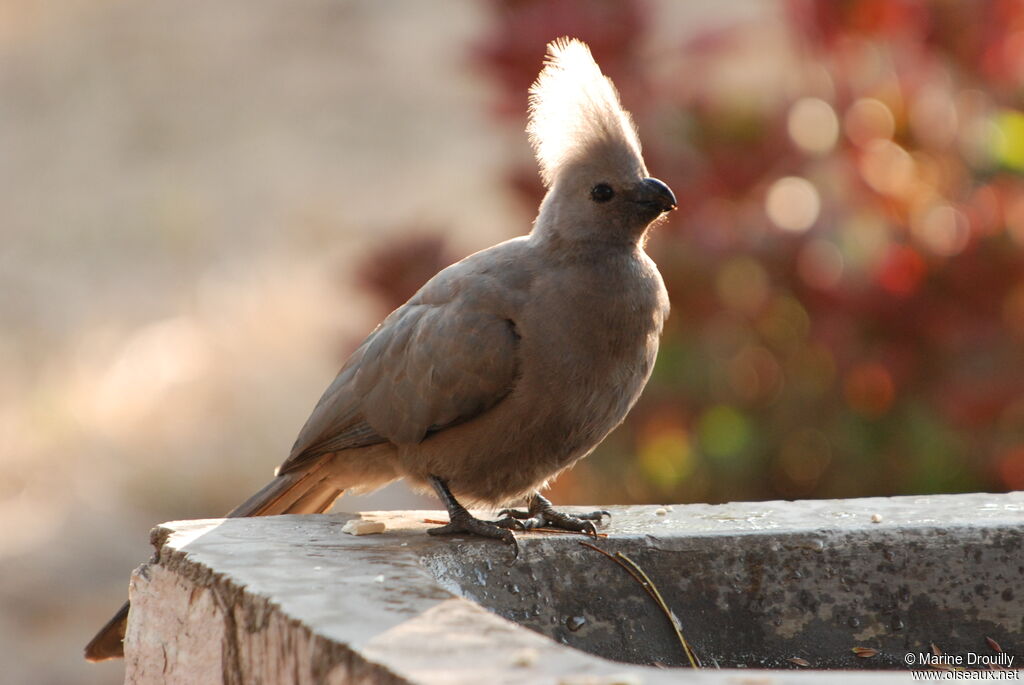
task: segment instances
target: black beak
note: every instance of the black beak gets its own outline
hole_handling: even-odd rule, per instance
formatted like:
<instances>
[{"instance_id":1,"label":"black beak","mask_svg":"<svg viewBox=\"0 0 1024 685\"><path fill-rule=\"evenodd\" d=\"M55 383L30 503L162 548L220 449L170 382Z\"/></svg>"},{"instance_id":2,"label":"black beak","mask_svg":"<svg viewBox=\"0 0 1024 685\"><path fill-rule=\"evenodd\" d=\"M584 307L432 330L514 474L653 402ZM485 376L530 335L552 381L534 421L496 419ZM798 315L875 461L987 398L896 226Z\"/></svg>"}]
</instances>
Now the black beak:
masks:
<instances>
[{"instance_id":1,"label":"black beak","mask_svg":"<svg viewBox=\"0 0 1024 685\"><path fill-rule=\"evenodd\" d=\"M676 199L671 189L663 182L654 178L645 178L638 185L634 201L643 204L652 206L652 208L657 208L659 214L675 209L677 205Z\"/></svg>"}]
</instances>

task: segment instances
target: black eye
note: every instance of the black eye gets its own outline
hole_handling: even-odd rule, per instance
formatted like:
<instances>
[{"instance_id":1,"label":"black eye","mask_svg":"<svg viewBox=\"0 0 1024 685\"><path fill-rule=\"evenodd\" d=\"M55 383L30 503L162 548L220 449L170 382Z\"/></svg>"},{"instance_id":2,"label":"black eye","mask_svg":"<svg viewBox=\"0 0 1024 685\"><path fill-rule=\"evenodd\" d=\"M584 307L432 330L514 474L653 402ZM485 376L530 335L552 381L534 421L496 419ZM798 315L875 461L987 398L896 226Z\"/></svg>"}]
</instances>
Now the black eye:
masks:
<instances>
[{"instance_id":1,"label":"black eye","mask_svg":"<svg viewBox=\"0 0 1024 685\"><path fill-rule=\"evenodd\" d=\"M596 202L603 203L612 199L615 193L611 186L605 183L599 183L592 188L591 193L591 199Z\"/></svg>"}]
</instances>

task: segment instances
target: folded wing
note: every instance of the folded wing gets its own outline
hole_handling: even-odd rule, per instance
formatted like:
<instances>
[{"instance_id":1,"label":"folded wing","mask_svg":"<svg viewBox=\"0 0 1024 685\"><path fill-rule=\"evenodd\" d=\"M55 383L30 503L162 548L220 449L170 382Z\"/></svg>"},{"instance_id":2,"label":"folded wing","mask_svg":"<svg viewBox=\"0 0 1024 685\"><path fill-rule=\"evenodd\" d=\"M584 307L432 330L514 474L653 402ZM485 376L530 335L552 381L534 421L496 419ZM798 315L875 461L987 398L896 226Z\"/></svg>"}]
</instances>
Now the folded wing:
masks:
<instances>
[{"instance_id":1,"label":"folded wing","mask_svg":"<svg viewBox=\"0 0 1024 685\"><path fill-rule=\"evenodd\" d=\"M350 358L317 405L298 438L288 459L278 470L282 473L297 469L324 454L388 441L397 444L417 443L431 433L471 419L497 404L513 387L517 371L517 334L513 322L486 310L470 307L458 300L429 304L414 300L392 313L366 340Z\"/></svg>"}]
</instances>

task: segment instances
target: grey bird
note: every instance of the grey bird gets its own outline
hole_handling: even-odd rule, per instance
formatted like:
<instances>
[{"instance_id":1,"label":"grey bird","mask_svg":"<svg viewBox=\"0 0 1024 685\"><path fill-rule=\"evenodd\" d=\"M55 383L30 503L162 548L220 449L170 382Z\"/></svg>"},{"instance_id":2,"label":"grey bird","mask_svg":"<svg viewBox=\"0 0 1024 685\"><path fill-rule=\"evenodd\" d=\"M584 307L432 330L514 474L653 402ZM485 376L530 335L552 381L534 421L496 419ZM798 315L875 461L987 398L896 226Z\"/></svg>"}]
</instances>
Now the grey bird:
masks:
<instances>
[{"instance_id":1,"label":"grey bird","mask_svg":"<svg viewBox=\"0 0 1024 685\"><path fill-rule=\"evenodd\" d=\"M344 491L367 491L404 477L416 487L433 489L448 510L450 522L429 534L475 534L516 544L513 531L549 526L593 534L605 511L571 515L556 511L540 493L550 480L588 454L625 418L651 375L669 302L660 273L643 249L649 226L677 205L667 185L648 176L634 125L610 80L603 75L584 42L563 38L550 43L546 63L530 92L529 134L547 190L531 232L471 255L435 275L410 300L390 314L353 353L315 407L274 480L230 513L231 517L325 512ZM128 604L86 646L86 658L95 661L122 656ZM476 519L463 505L503 506L525 500L526 510L504 509L498 521Z\"/></svg>"}]
</instances>

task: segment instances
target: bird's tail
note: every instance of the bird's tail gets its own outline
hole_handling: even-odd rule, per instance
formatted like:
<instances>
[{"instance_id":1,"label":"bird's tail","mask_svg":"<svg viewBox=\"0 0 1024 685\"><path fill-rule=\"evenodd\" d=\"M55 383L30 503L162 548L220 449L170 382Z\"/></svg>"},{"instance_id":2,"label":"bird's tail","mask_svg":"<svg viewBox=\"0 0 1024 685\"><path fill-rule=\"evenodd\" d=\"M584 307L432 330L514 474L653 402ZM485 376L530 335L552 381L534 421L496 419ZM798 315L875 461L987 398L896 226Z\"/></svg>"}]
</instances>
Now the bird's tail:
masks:
<instances>
[{"instance_id":1,"label":"bird's tail","mask_svg":"<svg viewBox=\"0 0 1024 685\"><path fill-rule=\"evenodd\" d=\"M281 474L241 504L227 514L228 518L263 516L286 514L298 514L321 513L327 510L343 492L326 479L323 473L324 460L320 460L307 468Z\"/></svg>"},{"instance_id":2,"label":"bird's tail","mask_svg":"<svg viewBox=\"0 0 1024 685\"><path fill-rule=\"evenodd\" d=\"M324 459L306 469L285 473L278 476L240 505L227 514L228 518L292 514L322 513L328 509L343 492L329 481L323 473ZM124 656L123 644L130 604L126 602L121 608L97 633L85 647L85 657L88 661L97 662Z\"/></svg>"}]
</instances>

